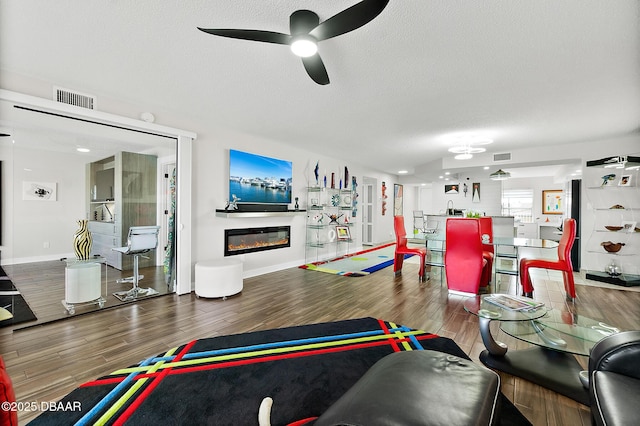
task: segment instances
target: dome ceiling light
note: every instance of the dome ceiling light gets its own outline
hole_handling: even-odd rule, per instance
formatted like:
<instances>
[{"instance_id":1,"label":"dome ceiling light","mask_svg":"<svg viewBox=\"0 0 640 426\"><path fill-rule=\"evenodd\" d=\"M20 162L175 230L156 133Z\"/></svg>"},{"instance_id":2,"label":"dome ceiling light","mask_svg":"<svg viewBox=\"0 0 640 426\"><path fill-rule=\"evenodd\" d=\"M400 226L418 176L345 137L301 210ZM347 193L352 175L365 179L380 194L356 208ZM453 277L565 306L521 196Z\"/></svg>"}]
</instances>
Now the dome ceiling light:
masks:
<instances>
[{"instance_id":1,"label":"dome ceiling light","mask_svg":"<svg viewBox=\"0 0 640 426\"><path fill-rule=\"evenodd\" d=\"M500 169L495 172L490 174L490 179L493 180L505 180L510 178L511 176L509 172L506 172L501 169Z\"/></svg>"}]
</instances>

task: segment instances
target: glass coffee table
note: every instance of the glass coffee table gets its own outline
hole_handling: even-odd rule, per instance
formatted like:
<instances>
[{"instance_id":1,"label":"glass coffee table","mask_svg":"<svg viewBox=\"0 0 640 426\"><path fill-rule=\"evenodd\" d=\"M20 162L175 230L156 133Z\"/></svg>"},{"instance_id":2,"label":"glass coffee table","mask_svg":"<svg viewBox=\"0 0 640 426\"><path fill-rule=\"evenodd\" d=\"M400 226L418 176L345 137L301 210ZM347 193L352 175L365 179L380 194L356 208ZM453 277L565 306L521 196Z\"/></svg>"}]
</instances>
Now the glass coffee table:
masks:
<instances>
[{"instance_id":1,"label":"glass coffee table","mask_svg":"<svg viewBox=\"0 0 640 426\"><path fill-rule=\"evenodd\" d=\"M464 310L479 317L480 334L486 349L480 355L481 362L489 368L517 376L557 392L585 405L589 405L589 397L588 390L583 383L585 377L581 378L582 367L574 355L588 357L591 349L598 341L607 336L622 331L617 328L599 321L544 306L534 309L516 311L498 306L486 300L487 297L497 296L495 293L465 299ZM508 351L507 345L494 339L490 331L490 321L500 321L500 329L508 335L534 345L532 348Z\"/></svg>"}]
</instances>

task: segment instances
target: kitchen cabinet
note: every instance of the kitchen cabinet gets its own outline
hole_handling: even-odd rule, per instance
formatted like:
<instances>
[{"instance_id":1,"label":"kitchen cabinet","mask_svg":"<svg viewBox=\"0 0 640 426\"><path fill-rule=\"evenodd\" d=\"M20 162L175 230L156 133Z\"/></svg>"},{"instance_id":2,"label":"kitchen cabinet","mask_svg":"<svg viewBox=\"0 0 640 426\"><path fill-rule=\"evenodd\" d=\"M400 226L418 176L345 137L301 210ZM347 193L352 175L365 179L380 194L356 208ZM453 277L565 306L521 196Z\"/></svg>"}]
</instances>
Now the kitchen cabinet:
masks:
<instances>
[{"instance_id":1,"label":"kitchen cabinet","mask_svg":"<svg viewBox=\"0 0 640 426\"><path fill-rule=\"evenodd\" d=\"M119 152L115 155L87 164L87 182L88 190L87 211L88 227L92 234L93 240L91 254L104 257L108 265L121 270L132 269L134 259L112 250L113 247L121 247L126 245L129 227L134 226L155 225L157 220L157 157L153 155L140 154L128 152ZM155 265L155 250L148 254L149 259L140 258L139 267Z\"/></svg>"}]
</instances>

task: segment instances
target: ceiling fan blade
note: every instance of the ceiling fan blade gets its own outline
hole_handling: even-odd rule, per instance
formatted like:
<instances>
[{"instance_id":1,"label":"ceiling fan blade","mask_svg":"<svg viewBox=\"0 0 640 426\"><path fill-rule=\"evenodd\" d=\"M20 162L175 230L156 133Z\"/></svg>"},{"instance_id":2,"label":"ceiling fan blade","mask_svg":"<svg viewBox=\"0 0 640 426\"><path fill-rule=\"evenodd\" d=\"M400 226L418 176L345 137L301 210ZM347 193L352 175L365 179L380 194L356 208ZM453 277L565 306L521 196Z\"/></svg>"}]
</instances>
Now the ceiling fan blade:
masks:
<instances>
[{"instance_id":1,"label":"ceiling fan blade","mask_svg":"<svg viewBox=\"0 0 640 426\"><path fill-rule=\"evenodd\" d=\"M329 78L325 67L322 60L318 54L310 56L301 58L304 66L308 74L316 83L322 85L326 85L330 83Z\"/></svg>"},{"instance_id":2,"label":"ceiling fan blade","mask_svg":"<svg viewBox=\"0 0 640 426\"><path fill-rule=\"evenodd\" d=\"M198 27L198 29L209 34L225 37L232 38L254 41L288 45L292 37L290 35L276 32L258 30L236 29L207 29Z\"/></svg>"},{"instance_id":3,"label":"ceiling fan blade","mask_svg":"<svg viewBox=\"0 0 640 426\"><path fill-rule=\"evenodd\" d=\"M390 0L363 0L328 19L319 24L317 27L312 30L308 33L319 41L328 39L354 30L368 23L381 13L387 5Z\"/></svg>"},{"instance_id":4,"label":"ceiling fan blade","mask_svg":"<svg viewBox=\"0 0 640 426\"><path fill-rule=\"evenodd\" d=\"M290 15L290 32L292 36L303 34L307 34L313 29L319 25L319 18L317 14L311 11L307 10L297 10Z\"/></svg>"}]
</instances>

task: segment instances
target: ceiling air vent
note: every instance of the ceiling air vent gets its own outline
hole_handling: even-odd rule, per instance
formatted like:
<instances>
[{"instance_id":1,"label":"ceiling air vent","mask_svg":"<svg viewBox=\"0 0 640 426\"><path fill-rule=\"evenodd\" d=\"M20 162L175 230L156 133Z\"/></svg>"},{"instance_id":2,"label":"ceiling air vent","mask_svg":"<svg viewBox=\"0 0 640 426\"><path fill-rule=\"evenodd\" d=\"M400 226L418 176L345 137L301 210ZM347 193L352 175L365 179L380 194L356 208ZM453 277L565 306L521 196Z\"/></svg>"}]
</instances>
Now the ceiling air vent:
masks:
<instances>
[{"instance_id":1,"label":"ceiling air vent","mask_svg":"<svg viewBox=\"0 0 640 426\"><path fill-rule=\"evenodd\" d=\"M493 157L493 161L495 162L506 161L510 161L511 159L511 153L501 153L499 154L494 154Z\"/></svg>"},{"instance_id":2,"label":"ceiling air vent","mask_svg":"<svg viewBox=\"0 0 640 426\"><path fill-rule=\"evenodd\" d=\"M97 99L95 96L82 93L59 87L54 87L54 101L93 110L96 109Z\"/></svg>"}]
</instances>

